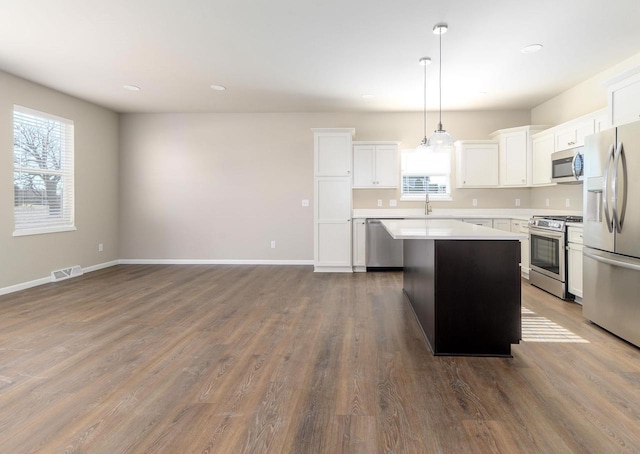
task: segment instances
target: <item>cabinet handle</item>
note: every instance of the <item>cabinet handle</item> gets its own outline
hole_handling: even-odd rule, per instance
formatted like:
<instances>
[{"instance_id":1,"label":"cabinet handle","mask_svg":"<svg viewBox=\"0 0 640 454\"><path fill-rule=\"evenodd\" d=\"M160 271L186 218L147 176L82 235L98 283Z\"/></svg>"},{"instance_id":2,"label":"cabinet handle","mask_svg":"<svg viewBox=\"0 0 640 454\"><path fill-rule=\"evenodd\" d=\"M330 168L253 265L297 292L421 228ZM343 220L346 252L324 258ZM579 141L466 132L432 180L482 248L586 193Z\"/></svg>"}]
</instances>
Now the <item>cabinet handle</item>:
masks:
<instances>
[{"instance_id":1,"label":"cabinet handle","mask_svg":"<svg viewBox=\"0 0 640 454\"><path fill-rule=\"evenodd\" d=\"M347 174L350 174L350 170L347 170Z\"/></svg>"},{"instance_id":2,"label":"cabinet handle","mask_svg":"<svg viewBox=\"0 0 640 454\"><path fill-rule=\"evenodd\" d=\"M525 183L525 179L520 180L523 182L521 183Z\"/></svg>"}]
</instances>

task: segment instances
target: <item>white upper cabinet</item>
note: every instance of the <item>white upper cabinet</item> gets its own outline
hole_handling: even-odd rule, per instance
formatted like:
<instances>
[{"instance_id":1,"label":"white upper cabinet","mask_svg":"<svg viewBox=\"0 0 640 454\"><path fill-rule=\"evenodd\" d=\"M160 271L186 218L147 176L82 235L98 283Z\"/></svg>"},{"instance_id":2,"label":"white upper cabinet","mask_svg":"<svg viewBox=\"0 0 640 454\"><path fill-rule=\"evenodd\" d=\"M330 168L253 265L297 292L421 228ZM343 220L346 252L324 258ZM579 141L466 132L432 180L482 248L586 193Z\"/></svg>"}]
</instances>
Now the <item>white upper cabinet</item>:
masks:
<instances>
[{"instance_id":1,"label":"white upper cabinet","mask_svg":"<svg viewBox=\"0 0 640 454\"><path fill-rule=\"evenodd\" d=\"M595 133L595 120L593 114L564 124L555 132L555 150L560 151L583 146L585 137Z\"/></svg>"},{"instance_id":2,"label":"white upper cabinet","mask_svg":"<svg viewBox=\"0 0 640 454\"><path fill-rule=\"evenodd\" d=\"M606 82L608 86L608 95L607 118L611 126L617 126L640 120L640 67L636 67Z\"/></svg>"},{"instance_id":3,"label":"white upper cabinet","mask_svg":"<svg viewBox=\"0 0 640 454\"><path fill-rule=\"evenodd\" d=\"M533 166L532 173L532 186L550 185L553 184L551 180L551 156L554 151L554 136L553 132L542 132L535 135L532 140L532 162Z\"/></svg>"},{"instance_id":4,"label":"white upper cabinet","mask_svg":"<svg viewBox=\"0 0 640 454\"><path fill-rule=\"evenodd\" d=\"M498 170L499 165L498 150L498 142L482 140L476 141L464 140L455 142L456 152L456 188L482 188L497 187L499 183Z\"/></svg>"},{"instance_id":5,"label":"white upper cabinet","mask_svg":"<svg viewBox=\"0 0 640 454\"><path fill-rule=\"evenodd\" d=\"M399 165L398 158L398 143L363 143L359 142L354 144L353 149L353 188L398 188Z\"/></svg>"},{"instance_id":6,"label":"white upper cabinet","mask_svg":"<svg viewBox=\"0 0 640 454\"><path fill-rule=\"evenodd\" d=\"M500 186L507 187L530 186L532 183L532 142L531 135L537 132L544 130L545 126L525 126L500 130L491 134L491 138L499 140L499 182Z\"/></svg>"},{"instance_id":7,"label":"white upper cabinet","mask_svg":"<svg viewBox=\"0 0 640 454\"><path fill-rule=\"evenodd\" d=\"M315 160L314 164L315 176L351 176L352 164L351 150L353 129L319 129L313 131L322 131L322 133L314 134L314 138Z\"/></svg>"}]
</instances>

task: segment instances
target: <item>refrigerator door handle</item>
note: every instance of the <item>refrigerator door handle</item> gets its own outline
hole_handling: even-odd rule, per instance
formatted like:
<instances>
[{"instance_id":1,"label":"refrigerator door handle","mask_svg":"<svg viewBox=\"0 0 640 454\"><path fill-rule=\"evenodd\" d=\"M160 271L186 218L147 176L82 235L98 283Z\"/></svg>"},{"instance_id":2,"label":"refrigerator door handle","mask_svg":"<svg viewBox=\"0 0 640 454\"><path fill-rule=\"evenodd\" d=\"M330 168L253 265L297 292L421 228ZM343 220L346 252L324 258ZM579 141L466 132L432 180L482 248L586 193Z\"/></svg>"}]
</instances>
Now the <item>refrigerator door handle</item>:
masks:
<instances>
[{"instance_id":1,"label":"refrigerator door handle","mask_svg":"<svg viewBox=\"0 0 640 454\"><path fill-rule=\"evenodd\" d=\"M583 252L583 255L590 258L603 263L636 271L640 271L640 263L636 260L632 262L631 260L627 259L619 259L621 258L613 259L607 257L603 254L599 253L595 251L585 249Z\"/></svg>"},{"instance_id":2,"label":"refrigerator door handle","mask_svg":"<svg viewBox=\"0 0 640 454\"><path fill-rule=\"evenodd\" d=\"M602 196L603 202L603 209L608 230L611 234L613 231L613 223L612 216L609 215L609 175L611 163L614 158L614 145L610 144L609 151L607 161L607 165L605 170Z\"/></svg>"},{"instance_id":3,"label":"refrigerator door handle","mask_svg":"<svg viewBox=\"0 0 640 454\"><path fill-rule=\"evenodd\" d=\"M619 142L615 153L614 174L612 182L613 191L614 191L612 202L614 213L613 217L615 228L617 233L621 233L626 210L627 196L627 169L623 143ZM618 199L618 174L620 159L622 159L623 176L622 206L620 214L617 213Z\"/></svg>"}]
</instances>

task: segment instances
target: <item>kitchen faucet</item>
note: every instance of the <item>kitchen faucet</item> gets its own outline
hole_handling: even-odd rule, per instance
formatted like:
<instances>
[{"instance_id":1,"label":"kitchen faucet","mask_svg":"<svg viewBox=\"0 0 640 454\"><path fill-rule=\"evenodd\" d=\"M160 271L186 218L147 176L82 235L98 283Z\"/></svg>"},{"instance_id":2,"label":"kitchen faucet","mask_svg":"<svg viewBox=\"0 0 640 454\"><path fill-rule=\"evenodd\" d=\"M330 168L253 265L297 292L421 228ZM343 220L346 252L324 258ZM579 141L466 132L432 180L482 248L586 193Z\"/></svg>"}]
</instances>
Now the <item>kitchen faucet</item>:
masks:
<instances>
[{"instance_id":1,"label":"kitchen faucet","mask_svg":"<svg viewBox=\"0 0 640 454\"><path fill-rule=\"evenodd\" d=\"M432 212L432 208L430 205L429 193L427 192L425 192L425 215L430 215L428 214Z\"/></svg>"}]
</instances>

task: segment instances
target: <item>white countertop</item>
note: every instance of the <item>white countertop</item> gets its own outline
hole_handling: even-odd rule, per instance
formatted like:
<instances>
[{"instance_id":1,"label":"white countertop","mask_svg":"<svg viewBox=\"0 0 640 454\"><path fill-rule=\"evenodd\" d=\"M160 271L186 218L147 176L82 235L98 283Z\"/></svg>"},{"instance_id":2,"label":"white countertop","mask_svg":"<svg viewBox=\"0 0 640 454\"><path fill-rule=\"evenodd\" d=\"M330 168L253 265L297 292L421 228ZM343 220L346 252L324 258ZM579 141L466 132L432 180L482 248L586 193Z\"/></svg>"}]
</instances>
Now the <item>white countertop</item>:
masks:
<instances>
[{"instance_id":1,"label":"white countertop","mask_svg":"<svg viewBox=\"0 0 640 454\"><path fill-rule=\"evenodd\" d=\"M528 238L527 234L513 232L509 232L454 220L436 219L411 219L409 220L382 220L381 223L394 239L424 239L447 240L520 240Z\"/></svg>"},{"instance_id":2,"label":"white countertop","mask_svg":"<svg viewBox=\"0 0 640 454\"><path fill-rule=\"evenodd\" d=\"M492 209L436 209L430 214L426 216L423 209L380 208L382 209L354 209L352 212L352 218L371 218L390 219L394 218L417 219L451 219L455 218L478 219L494 219L498 218L511 219L528 220L534 215L582 215L581 211L560 210L522 209L515 208L511 209L500 208Z\"/></svg>"}]
</instances>

